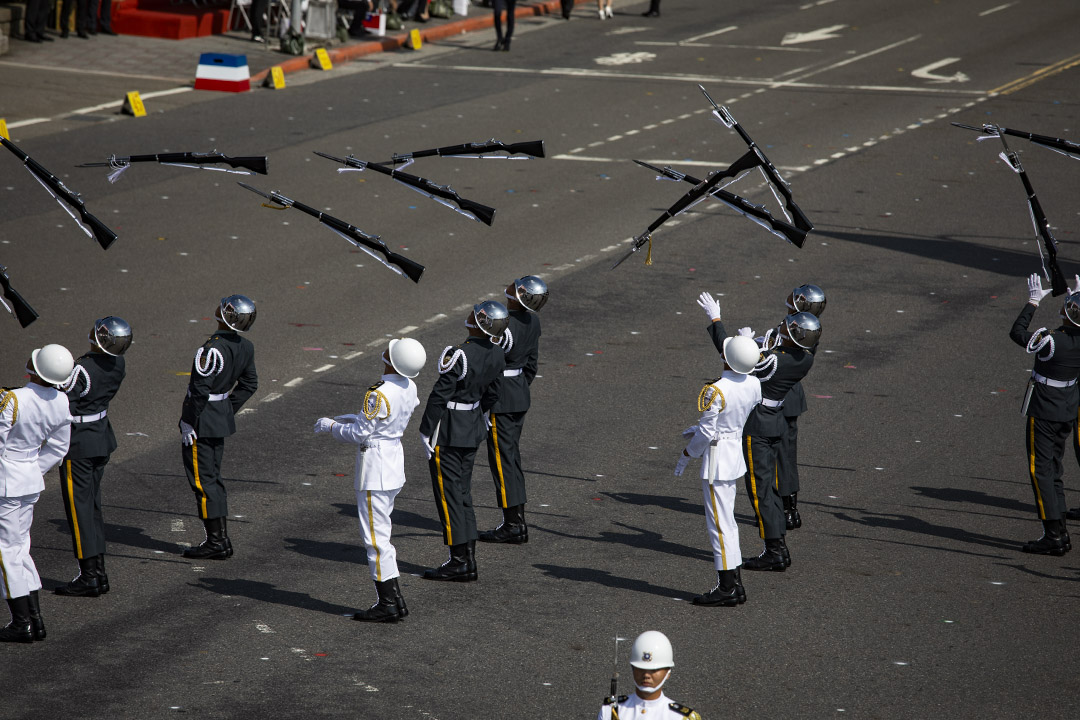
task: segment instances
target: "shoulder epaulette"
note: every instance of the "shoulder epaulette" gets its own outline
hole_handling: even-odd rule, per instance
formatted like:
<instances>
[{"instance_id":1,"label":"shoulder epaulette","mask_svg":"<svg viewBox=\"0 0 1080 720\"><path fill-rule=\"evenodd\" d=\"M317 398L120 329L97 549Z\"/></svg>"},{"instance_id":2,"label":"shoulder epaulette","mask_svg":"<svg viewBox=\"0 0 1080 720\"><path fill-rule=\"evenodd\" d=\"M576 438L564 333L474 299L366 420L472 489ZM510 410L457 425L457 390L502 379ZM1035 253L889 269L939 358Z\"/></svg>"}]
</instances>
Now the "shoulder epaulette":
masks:
<instances>
[{"instance_id":1,"label":"shoulder epaulette","mask_svg":"<svg viewBox=\"0 0 1080 720\"><path fill-rule=\"evenodd\" d=\"M604 699L603 704L606 705L618 704L625 703L628 699L629 695L621 695L623 696L613 697L609 696Z\"/></svg>"},{"instance_id":2,"label":"shoulder epaulette","mask_svg":"<svg viewBox=\"0 0 1080 720\"><path fill-rule=\"evenodd\" d=\"M2 413L9 403L12 405L12 417L11 424L14 425L17 419L18 411L18 399L12 388L0 388L0 413Z\"/></svg>"},{"instance_id":3,"label":"shoulder epaulette","mask_svg":"<svg viewBox=\"0 0 1080 720\"><path fill-rule=\"evenodd\" d=\"M460 347L446 346L440 356L438 363L438 370L440 374L447 374L460 359L461 365L461 371L458 376L458 380L462 379L466 376L468 368L468 362L464 350Z\"/></svg>"},{"instance_id":4,"label":"shoulder epaulette","mask_svg":"<svg viewBox=\"0 0 1080 720\"><path fill-rule=\"evenodd\" d=\"M726 400L721 390L714 384L722 378L718 377L703 387L699 394L697 405L699 412L704 412L709 409L716 398L719 397L721 402L720 413L726 408Z\"/></svg>"},{"instance_id":5,"label":"shoulder epaulette","mask_svg":"<svg viewBox=\"0 0 1080 720\"><path fill-rule=\"evenodd\" d=\"M387 398L378 388L384 384L384 381L380 380L368 388L363 401L363 414L366 419L371 420L378 418L380 409L384 407L386 412L382 419L389 418L391 411L390 403Z\"/></svg>"},{"instance_id":6,"label":"shoulder epaulette","mask_svg":"<svg viewBox=\"0 0 1080 720\"><path fill-rule=\"evenodd\" d=\"M700 714L688 707L676 702L669 703L669 708L673 711L678 713L692 720L701 720Z\"/></svg>"}]
</instances>

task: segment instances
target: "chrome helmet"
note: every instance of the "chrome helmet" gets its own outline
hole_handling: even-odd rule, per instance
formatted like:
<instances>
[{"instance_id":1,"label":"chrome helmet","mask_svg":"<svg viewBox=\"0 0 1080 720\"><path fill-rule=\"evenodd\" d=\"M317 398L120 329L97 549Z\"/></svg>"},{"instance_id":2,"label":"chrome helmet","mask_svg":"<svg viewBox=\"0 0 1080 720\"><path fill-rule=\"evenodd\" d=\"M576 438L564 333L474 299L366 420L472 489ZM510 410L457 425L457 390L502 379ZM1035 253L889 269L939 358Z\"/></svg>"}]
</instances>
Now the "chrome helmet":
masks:
<instances>
[{"instance_id":1,"label":"chrome helmet","mask_svg":"<svg viewBox=\"0 0 1080 720\"><path fill-rule=\"evenodd\" d=\"M244 295L236 294L221 299L219 307L219 317L228 327L238 332L246 332L251 328L255 321L257 313L255 303Z\"/></svg>"},{"instance_id":2,"label":"chrome helmet","mask_svg":"<svg viewBox=\"0 0 1080 720\"><path fill-rule=\"evenodd\" d=\"M1063 317L1072 323L1073 325L1080 326L1080 291L1068 293L1065 297L1063 304L1061 313Z\"/></svg>"},{"instance_id":3,"label":"chrome helmet","mask_svg":"<svg viewBox=\"0 0 1080 720\"><path fill-rule=\"evenodd\" d=\"M514 294L510 295L508 286L506 294L507 298L516 299L528 312L538 312L546 303L548 299L548 288L542 279L532 274L513 281L512 285Z\"/></svg>"},{"instance_id":4,"label":"chrome helmet","mask_svg":"<svg viewBox=\"0 0 1080 720\"><path fill-rule=\"evenodd\" d=\"M786 305L793 313L808 312L819 318L826 306L826 297L824 291L816 285L806 284L794 289L788 299Z\"/></svg>"},{"instance_id":5,"label":"chrome helmet","mask_svg":"<svg viewBox=\"0 0 1080 720\"><path fill-rule=\"evenodd\" d=\"M782 331L798 346L805 349L813 349L818 343L821 333L821 325L819 319L810 312L802 311L786 316L782 324Z\"/></svg>"},{"instance_id":6,"label":"chrome helmet","mask_svg":"<svg viewBox=\"0 0 1080 720\"><path fill-rule=\"evenodd\" d=\"M487 300L473 306L472 321L484 333L494 339L501 338L509 323L509 314L507 309L501 302Z\"/></svg>"},{"instance_id":7,"label":"chrome helmet","mask_svg":"<svg viewBox=\"0 0 1080 720\"><path fill-rule=\"evenodd\" d=\"M89 336L91 342L107 354L114 356L123 355L131 344L133 340L132 330L129 324L120 317L109 316L97 320Z\"/></svg>"}]
</instances>

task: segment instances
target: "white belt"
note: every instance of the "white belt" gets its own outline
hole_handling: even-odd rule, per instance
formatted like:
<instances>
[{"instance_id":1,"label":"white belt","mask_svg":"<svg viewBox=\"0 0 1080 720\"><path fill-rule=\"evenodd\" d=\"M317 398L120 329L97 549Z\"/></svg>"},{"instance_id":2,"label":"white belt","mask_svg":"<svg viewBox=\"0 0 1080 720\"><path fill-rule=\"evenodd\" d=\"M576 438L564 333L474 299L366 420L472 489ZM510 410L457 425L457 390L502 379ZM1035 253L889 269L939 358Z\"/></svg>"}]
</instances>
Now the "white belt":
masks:
<instances>
[{"instance_id":1,"label":"white belt","mask_svg":"<svg viewBox=\"0 0 1080 720\"><path fill-rule=\"evenodd\" d=\"M472 403L468 403L448 402L446 407L451 410L468 411L479 408L480 402L479 401Z\"/></svg>"},{"instance_id":2,"label":"white belt","mask_svg":"<svg viewBox=\"0 0 1080 720\"><path fill-rule=\"evenodd\" d=\"M1052 387L1060 388L1071 387L1077 383L1077 379L1066 381L1057 380L1045 377L1033 371L1032 375L1033 381Z\"/></svg>"},{"instance_id":3,"label":"white belt","mask_svg":"<svg viewBox=\"0 0 1080 720\"><path fill-rule=\"evenodd\" d=\"M33 460L37 458L39 454L39 449L37 448L23 451L11 450L4 450L2 456L7 459L18 460Z\"/></svg>"},{"instance_id":4,"label":"white belt","mask_svg":"<svg viewBox=\"0 0 1080 720\"><path fill-rule=\"evenodd\" d=\"M716 439L712 440L710 443L711 446L717 446L720 441L724 440L737 439L741 439L741 433L731 432L726 432L718 435Z\"/></svg>"},{"instance_id":5,"label":"white belt","mask_svg":"<svg viewBox=\"0 0 1080 720\"><path fill-rule=\"evenodd\" d=\"M90 415L76 416L71 416L71 422L75 424L87 423L97 421L107 416L107 410L104 410L98 413Z\"/></svg>"},{"instance_id":6,"label":"white belt","mask_svg":"<svg viewBox=\"0 0 1080 720\"><path fill-rule=\"evenodd\" d=\"M784 399L778 400L774 400L763 398L761 404L767 407L773 408L777 408L782 407L784 403Z\"/></svg>"},{"instance_id":7,"label":"white belt","mask_svg":"<svg viewBox=\"0 0 1080 720\"><path fill-rule=\"evenodd\" d=\"M231 391L228 392L217 394L212 393L208 395L208 401L221 401L226 399L230 397ZM187 394L188 397L191 397L190 389Z\"/></svg>"},{"instance_id":8,"label":"white belt","mask_svg":"<svg viewBox=\"0 0 1080 720\"><path fill-rule=\"evenodd\" d=\"M512 369L507 369L503 371L503 377L513 377L518 376L522 374L523 370L522 368L516 368Z\"/></svg>"}]
</instances>

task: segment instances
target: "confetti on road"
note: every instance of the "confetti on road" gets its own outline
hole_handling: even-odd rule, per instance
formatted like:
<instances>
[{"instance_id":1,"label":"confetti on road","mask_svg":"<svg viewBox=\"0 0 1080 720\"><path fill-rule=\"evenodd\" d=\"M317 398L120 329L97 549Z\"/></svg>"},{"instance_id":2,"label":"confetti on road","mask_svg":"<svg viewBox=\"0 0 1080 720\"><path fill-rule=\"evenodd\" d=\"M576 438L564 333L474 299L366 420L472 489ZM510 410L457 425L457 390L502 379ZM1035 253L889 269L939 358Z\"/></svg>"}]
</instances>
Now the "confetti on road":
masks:
<instances>
[{"instance_id":1,"label":"confetti on road","mask_svg":"<svg viewBox=\"0 0 1080 720\"><path fill-rule=\"evenodd\" d=\"M301 348L305 351L323 351L324 349L325 348L319 347L303 347Z\"/></svg>"},{"instance_id":2,"label":"confetti on road","mask_svg":"<svg viewBox=\"0 0 1080 720\"><path fill-rule=\"evenodd\" d=\"M832 399L833 397L834 396L828 395L821 395L813 394L812 397L820 399Z\"/></svg>"},{"instance_id":3,"label":"confetti on road","mask_svg":"<svg viewBox=\"0 0 1080 720\"><path fill-rule=\"evenodd\" d=\"M856 366L854 365L849 365L851 364L843 366L846 369L856 369Z\"/></svg>"}]
</instances>

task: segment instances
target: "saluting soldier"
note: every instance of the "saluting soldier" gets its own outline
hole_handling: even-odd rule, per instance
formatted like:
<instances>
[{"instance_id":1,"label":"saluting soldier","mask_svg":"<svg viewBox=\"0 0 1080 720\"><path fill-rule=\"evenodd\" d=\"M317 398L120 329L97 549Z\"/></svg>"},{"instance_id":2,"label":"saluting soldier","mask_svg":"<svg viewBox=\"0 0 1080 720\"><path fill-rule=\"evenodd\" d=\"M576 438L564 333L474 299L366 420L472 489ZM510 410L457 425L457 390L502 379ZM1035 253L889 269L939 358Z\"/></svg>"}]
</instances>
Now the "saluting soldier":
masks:
<instances>
[{"instance_id":1,"label":"saluting soldier","mask_svg":"<svg viewBox=\"0 0 1080 720\"><path fill-rule=\"evenodd\" d=\"M773 348L762 353L763 358L754 372L761 382L762 400L750 414L744 427L742 443L747 469L745 482L765 548L759 556L743 563L746 570L769 570L783 572L791 563L790 554L785 542L786 526L782 505L777 487L777 456L782 438L787 431L787 423L782 413L785 398L791 387L808 373L815 359L810 350L816 346L821 333L820 321L809 312L800 312L786 316L779 329L777 342ZM716 348L721 352L726 333L721 318L719 305L707 291L699 296L699 304L712 319L709 332ZM752 337L752 330L745 328L746 333Z\"/></svg>"},{"instance_id":2,"label":"saluting soldier","mask_svg":"<svg viewBox=\"0 0 1080 720\"><path fill-rule=\"evenodd\" d=\"M414 379L426 363L426 353L422 345L414 339L392 339L382 357L384 371L380 380L368 388L364 397L361 414L318 418L314 433L330 432L336 440L357 445L356 466L354 480L360 528L366 548L370 576L375 584L378 601L368 609L353 613L353 620L368 622L396 622L409 614L400 589L395 547L391 542L391 515L396 497L406 481L401 438L415 409L419 404Z\"/></svg>"},{"instance_id":3,"label":"saluting soldier","mask_svg":"<svg viewBox=\"0 0 1080 720\"><path fill-rule=\"evenodd\" d=\"M186 549L182 556L195 559L226 559L234 553L227 529L227 493L220 474L225 438L236 432L234 415L258 388L253 343L238 334L250 330L256 318L256 304L245 296L237 294L222 299L215 313L219 329L196 351L179 424L182 442L182 456L189 483L196 497L198 515L205 527L206 539L199 545Z\"/></svg>"},{"instance_id":4,"label":"saluting soldier","mask_svg":"<svg viewBox=\"0 0 1080 720\"><path fill-rule=\"evenodd\" d=\"M1028 278L1029 299L1012 326L1010 338L1036 357L1022 410L1027 418L1026 437L1029 473L1039 518L1043 523L1044 533L1039 539L1025 543L1021 549L1027 553L1062 556L1071 549L1071 542L1065 525L1066 508L1062 478L1064 450L1076 421L1080 399L1077 382L1080 371L1080 287L1066 295L1059 314L1063 321L1061 326L1050 332L1045 327L1029 333L1028 327L1040 302L1051 291L1042 289L1040 276L1036 273Z\"/></svg>"},{"instance_id":5,"label":"saluting soldier","mask_svg":"<svg viewBox=\"0 0 1080 720\"><path fill-rule=\"evenodd\" d=\"M434 496L443 528L444 542L449 548L449 557L441 566L426 570L425 579L467 582L476 580L475 544L477 533L471 490L471 475L477 449L485 434L486 416L499 397L505 363L504 350L493 342L500 340L508 324L509 316L506 307L495 301L485 301L474 306L466 321L470 336L459 347L447 346L440 357L438 367L440 374L429 396L420 427L420 432L428 458Z\"/></svg>"},{"instance_id":6,"label":"saluting soldier","mask_svg":"<svg viewBox=\"0 0 1080 720\"><path fill-rule=\"evenodd\" d=\"M751 337L736 336L723 341L724 368L722 375L705 386L698 395L698 409L702 414L698 424L687 429L682 435L690 438L675 468L675 476L681 476L691 457L702 457L701 477L707 524L707 532L713 552L717 583L713 590L693 598L693 605L732 606L745 602L746 596L741 580L740 568L742 561L739 533L734 514L737 479L745 475L747 468L741 449L743 427L749 414L762 399L760 382L752 373L760 357L758 345Z\"/></svg>"},{"instance_id":7,"label":"saluting soldier","mask_svg":"<svg viewBox=\"0 0 1080 720\"><path fill-rule=\"evenodd\" d=\"M674 665L672 644L663 633L656 631L646 631L637 637L632 645L630 662L636 691L632 695L606 698L596 720L702 720L700 714L692 709L670 699L663 692L662 687L670 677Z\"/></svg>"},{"instance_id":8,"label":"saluting soldier","mask_svg":"<svg viewBox=\"0 0 1080 720\"><path fill-rule=\"evenodd\" d=\"M102 479L109 457L118 445L107 413L109 404L118 391L125 376L125 353L133 339L131 326L120 317L110 316L96 321L89 335L90 350L76 361L74 372L64 388L68 396L71 418L70 448L60 467L61 490L75 555L81 572L72 581L53 590L58 596L96 597L110 590L104 559L106 546L102 506Z\"/></svg>"},{"instance_id":9,"label":"saluting soldier","mask_svg":"<svg viewBox=\"0 0 1080 720\"><path fill-rule=\"evenodd\" d=\"M0 630L0 642L30 642L46 639L46 630L41 616L39 594L42 584L30 551L34 505L44 489L44 475L62 459L68 450L71 429L68 399L57 387L67 382L74 366L72 355L66 348L55 343L33 351L25 368L31 378L25 387L13 389L0 388L0 582L0 592L7 602L12 621Z\"/></svg>"},{"instance_id":10,"label":"saluting soldier","mask_svg":"<svg viewBox=\"0 0 1080 720\"><path fill-rule=\"evenodd\" d=\"M478 539L483 542L522 544L528 542L528 531L523 511L527 500L519 444L526 413L530 407L530 386L538 371L538 353L541 328L538 312L548 300L548 289L544 281L535 276L527 276L513 281L505 290L509 315L509 323L501 342L505 355L506 366L498 399L490 414L491 426L487 434L488 460L495 486L496 499L503 513L503 521L495 530L480 532Z\"/></svg>"}]
</instances>

